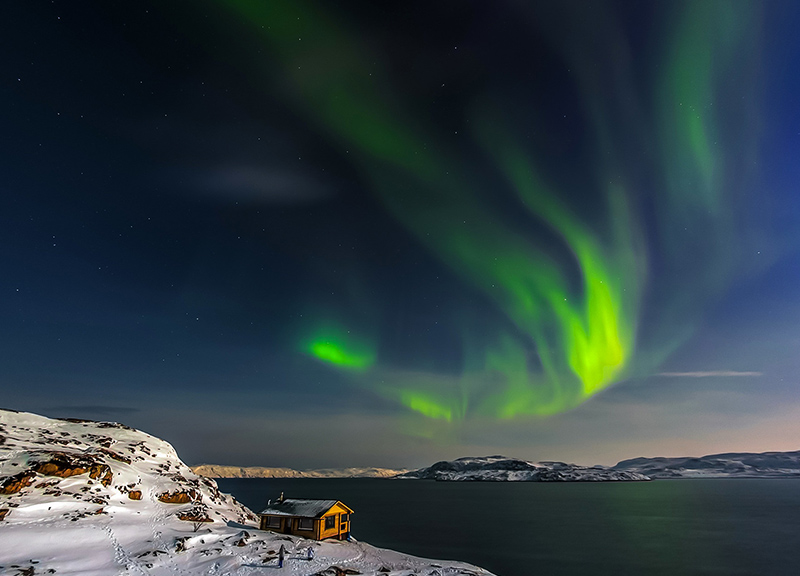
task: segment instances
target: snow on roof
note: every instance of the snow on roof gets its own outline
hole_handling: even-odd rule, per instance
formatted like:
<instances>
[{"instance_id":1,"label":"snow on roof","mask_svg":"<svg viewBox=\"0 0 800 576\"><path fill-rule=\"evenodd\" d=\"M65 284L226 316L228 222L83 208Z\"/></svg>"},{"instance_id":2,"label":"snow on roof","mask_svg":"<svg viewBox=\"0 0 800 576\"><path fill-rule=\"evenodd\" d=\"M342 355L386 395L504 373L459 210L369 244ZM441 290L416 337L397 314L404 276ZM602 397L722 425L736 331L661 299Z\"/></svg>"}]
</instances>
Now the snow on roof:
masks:
<instances>
[{"instance_id":1,"label":"snow on roof","mask_svg":"<svg viewBox=\"0 0 800 576\"><path fill-rule=\"evenodd\" d=\"M286 498L281 502L270 503L260 514L303 517L308 518L320 518L334 506L338 501L334 500Z\"/></svg>"}]
</instances>

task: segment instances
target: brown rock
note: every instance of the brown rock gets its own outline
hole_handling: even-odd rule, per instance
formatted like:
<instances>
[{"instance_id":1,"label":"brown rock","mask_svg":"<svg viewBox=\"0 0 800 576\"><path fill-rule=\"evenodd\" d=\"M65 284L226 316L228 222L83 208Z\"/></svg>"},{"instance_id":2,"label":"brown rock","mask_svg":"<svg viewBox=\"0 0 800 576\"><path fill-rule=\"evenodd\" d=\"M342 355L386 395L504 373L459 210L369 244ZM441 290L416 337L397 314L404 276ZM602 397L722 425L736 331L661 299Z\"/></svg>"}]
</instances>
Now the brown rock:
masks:
<instances>
[{"instance_id":1,"label":"brown rock","mask_svg":"<svg viewBox=\"0 0 800 576\"><path fill-rule=\"evenodd\" d=\"M142 491L140 490L133 490L128 493L128 495L129 499L134 500L141 500L142 498Z\"/></svg>"},{"instance_id":2,"label":"brown rock","mask_svg":"<svg viewBox=\"0 0 800 576\"><path fill-rule=\"evenodd\" d=\"M214 522L207 514L205 507L197 506L189 510L183 511L177 515L180 520L198 523Z\"/></svg>"},{"instance_id":3,"label":"brown rock","mask_svg":"<svg viewBox=\"0 0 800 576\"><path fill-rule=\"evenodd\" d=\"M49 461L39 462L32 467L34 471L44 475L65 478L86 473L94 465L94 460L85 457L69 454L62 452L49 452L50 457Z\"/></svg>"},{"instance_id":4,"label":"brown rock","mask_svg":"<svg viewBox=\"0 0 800 576\"><path fill-rule=\"evenodd\" d=\"M0 521L3 521L10 510L8 509L0 509Z\"/></svg>"},{"instance_id":5,"label":"brown rock","mask_svg":"<svg viewBox=\"0 0 800 576\"><path fill-rule=\"evenodd\" d=\"M113 478L113 473L108 465L104 464L94 464L90 470L90 478L96 479L100 479L101 484L106 487L110 486Z\"/></svg>"},{"instance_id":6,"label":"brown rock","mask_svg":"<svg viewBox=\"0 0 800 576\"><path fill-rule=\"evenodd\" d=\"M48 462L44 463L40 463L34 466L34 470L39 473L46 476L53 476L65 478L86 473L89 469L78 466L74 467L68 466L63 466L58 463L52 462Z\"/></svg>"},{"instance_id":7,"label":"brown rock","mask_svg":"<svg viewBox=\"0 0 800 576\"><path fill-rule=\"evenodd\" d=\"M199 493L193 489L187 490L179 490L172 493L166 492L159 495L158 500L165 503L176 504L183 504L196 501L199 497Z\"/></svg>"},{"instance_id":8,"label":"brown rock","mask_svg":"<svg viewBox=\"0 0 800 576\"><path fill-rule=\"evenodd\" d=\"M127 464L131 464L131 459L125 456L106 448L101 448L99 451L107 455L113 459Z\"/></svg>"},{"instance_id":9,"label":"brown rock","mask_svg":"<svg viewBox=\"0 0 800 576\"><path fill-rule=\"evenodd\" d=\"M0 484L0 494L13 494L18 492L23 488L31 485L36 475L35 472L29 471L23 471L7 478Z\"/></svg>"}]
</instances>

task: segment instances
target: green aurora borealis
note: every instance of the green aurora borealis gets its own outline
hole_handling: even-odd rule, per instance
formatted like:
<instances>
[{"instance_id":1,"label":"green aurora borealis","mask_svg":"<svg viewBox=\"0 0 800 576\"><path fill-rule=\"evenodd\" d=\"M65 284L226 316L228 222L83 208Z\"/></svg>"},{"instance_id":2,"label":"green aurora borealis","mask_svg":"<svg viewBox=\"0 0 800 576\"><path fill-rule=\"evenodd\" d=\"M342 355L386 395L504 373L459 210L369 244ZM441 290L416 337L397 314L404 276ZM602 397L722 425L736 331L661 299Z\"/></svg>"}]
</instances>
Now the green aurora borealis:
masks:
<instances>
[{"instance_id":1,"label":"green aurora borealis","mask_svg":"<svg viewBox=\"0 0 800 576\"><path fill-rule=\"evenodd\" d=\"M337 310L298 337L296 349L340 372L348 381L429 419L454 422L473 416L506 419L527 415L550 415L572 409L616 383L651 372L692 333L695 312L725 290L736 270L734 244L755 145L755 89L731 85L730 78L752 78L756 72L757 15L755 3L677 2L653 26L646 54L652 61L643 74L631 61L645 56L631 53L620 24L594 28L592 22L616 23L612 13L599 5L537 11L519 6L519 18L531 18L531 29L549 38L547 55L565 63L585 124L580 161L554 165L548 142L552 124L524 94L505 97L488 88L465 106L459 139L426 121L392 78L392 72L347 16L322 3L233 0L219 3L263 42L270 66L243 68L255 84L282 92L286 104L346 157L384 208L413 238L495 308L498 320L489 327L463 327L460 371L408 369L383 363L378 329L359 317L349 320L345 301ZM548 32L549 18L569 20L584 44ZM690 293L679 286L689 276L698 289ZM645 315L655 327L642 330ZM510 208L496 207L498 197Z\"/></svg>"}]
</instances>

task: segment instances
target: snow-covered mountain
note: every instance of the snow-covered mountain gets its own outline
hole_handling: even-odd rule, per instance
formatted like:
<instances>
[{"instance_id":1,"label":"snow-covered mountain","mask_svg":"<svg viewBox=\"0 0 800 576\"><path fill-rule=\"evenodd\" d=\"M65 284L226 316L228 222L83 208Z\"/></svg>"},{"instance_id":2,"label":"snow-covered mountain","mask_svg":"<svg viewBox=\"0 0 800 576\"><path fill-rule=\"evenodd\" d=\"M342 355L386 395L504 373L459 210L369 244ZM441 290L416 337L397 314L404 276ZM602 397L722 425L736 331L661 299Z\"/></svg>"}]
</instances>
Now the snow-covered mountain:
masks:
<instances>
[{"instance_id":1,"label":"snow-covered mountain","mask_svg":"<svg viewBox=\"0 0 800 576\"><path fill-rule=\"evenodd\" d=\"M399 475L397 479L431 479L441 481L509 481L570 482L637 481L649 480L648 476L632 471L614 470L601 466L587 467L559 462L544 462L534 463L523 460L501 456L489 456L487 457L466 457L451 461L441 461L429 467Z\"/></svg>"},{"instance_id":2,"label":"snow-covered mountain","mask_svg":"<svg viewBox=\"0 0 800 576\"><path fill-rule=\"evenodd\" d=\"M192 467L193 472L198 475L210 478L389 478L405 473L408 469L392 469L368 467L364 468L332 468L305 470L299 470L282 467L243 467L207 464Z\"/></svg>"},{"instance_id":3,"label":"snow-covered mountain","mask_svg":"<svg viewBox=\"0 0 800 576\"><path fill-rule=\"evenodd\" d=\"M255 515L229 495L221 493L212 479L197 476L178 457L170 443L117 423L51 419L32 414L0 410L0 574L27 576L38 574L101 576L133 574L162 575L252 575L265 573L325 576L352 574L391 576L420 575L490 575L487 571L462 563L426 560L356 542L320 542L258 530ZM284 569L277 568L277 552L282 544L288 552ZM316 552L312 561L306 559L309 546Z\"/></svg>"},{"instance_id":4,"label":"snow-covered mountain","mask_svg":"<svg viewBox=\"0 0 800 576\"><path fill-rule=\"evenodd\" d=\"M667 458L662 457L646 458L642 457L621 461L612 468L617 471L635 472L655 478L711 478L734 477L800 477L800 450L791 452L735 453L716 454L699 457L689 457Z\"/></svg>"}]
</instances>

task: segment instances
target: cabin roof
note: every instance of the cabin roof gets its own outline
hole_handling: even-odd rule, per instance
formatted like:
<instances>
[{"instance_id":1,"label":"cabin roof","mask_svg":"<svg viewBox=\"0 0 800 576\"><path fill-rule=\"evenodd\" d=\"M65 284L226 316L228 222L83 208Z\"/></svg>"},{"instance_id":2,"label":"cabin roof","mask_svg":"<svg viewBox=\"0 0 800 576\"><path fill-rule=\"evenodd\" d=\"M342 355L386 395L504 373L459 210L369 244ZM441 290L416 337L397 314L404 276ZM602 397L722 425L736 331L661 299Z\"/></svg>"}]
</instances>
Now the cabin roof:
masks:
<instances>
[{"instance_id":1,"label":"cabin roof","mask_svg":"<svg viewBox=\"0 0 800 576\"><path fill-rule=\"evenodd\" d=\"M348 507L342 504L337 500L309 499L287 498L280 502L271 503L259 514L266 515L289 516L311 518L320 518L332 508L337 502L350 512L353 512Z\"/></svg>"}]
</instances>

